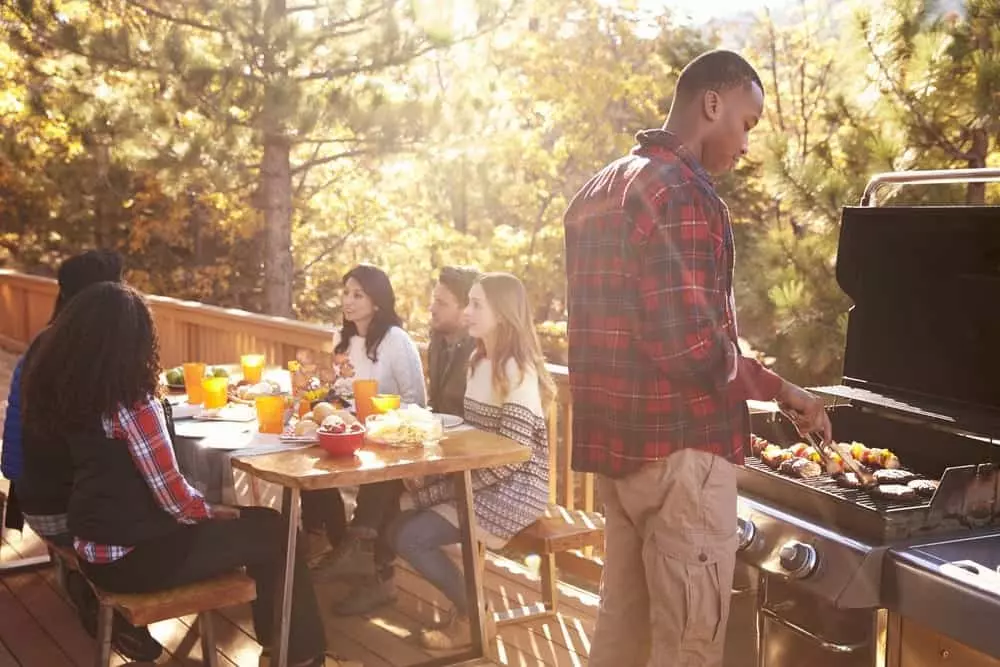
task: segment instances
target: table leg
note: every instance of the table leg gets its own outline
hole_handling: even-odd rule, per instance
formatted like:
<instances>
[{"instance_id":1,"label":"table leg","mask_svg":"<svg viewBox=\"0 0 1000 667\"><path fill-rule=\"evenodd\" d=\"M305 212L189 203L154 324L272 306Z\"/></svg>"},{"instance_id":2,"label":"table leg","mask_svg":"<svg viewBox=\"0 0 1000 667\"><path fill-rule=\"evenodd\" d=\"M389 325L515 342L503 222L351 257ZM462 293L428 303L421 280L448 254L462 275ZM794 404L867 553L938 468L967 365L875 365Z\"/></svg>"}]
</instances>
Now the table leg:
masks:
<instances>
[{"instance_id":1,"label":"table leg","mask_svg":"<svg viewBox=\"0 0 1000 667\"><path fill-rule=\"evenodd\" d=\"M478 552L471 472L467 470L452 474L455 491L460 528L462 556L469 608L471 638L473 655L477 658L484 657L487 640L485 636L485 607L483 595L483 576Z\"/></svg>"},{"instance_id":2,"label":"table leg","mask_svg":"<svg viewBox=\"0 0 1000 667\"><path fill-rule=\"evenodd\" d=\"M287 523L288 530L284 561L279 576L280 592L275 601L275 616L272 652L274 667L288 667L288 649L294 577L296 545L300 515L300 489L287 487L283 489L282 514Z\"/></svg>"}]
</instances>

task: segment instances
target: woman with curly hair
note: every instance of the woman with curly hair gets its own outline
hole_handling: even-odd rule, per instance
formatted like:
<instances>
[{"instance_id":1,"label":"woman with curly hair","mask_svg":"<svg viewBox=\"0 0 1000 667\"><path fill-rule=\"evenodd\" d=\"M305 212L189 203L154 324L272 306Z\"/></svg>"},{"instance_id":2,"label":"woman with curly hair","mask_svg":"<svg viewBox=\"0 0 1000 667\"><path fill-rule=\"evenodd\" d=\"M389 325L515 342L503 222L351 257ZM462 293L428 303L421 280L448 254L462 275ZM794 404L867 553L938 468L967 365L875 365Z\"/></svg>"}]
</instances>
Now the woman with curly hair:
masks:
<instances>
[{"instance_id":1,"label":"woman with curly hair","mask_svg":"<svg viewBox=\"0 0 1000 667\"><path fill-rule=\"evenodd\" d=\"M24 435L31 438L32 447L25 449L20 498L26 515L67 512L68 528L86 576L103 589L124 593L146 593L195 582L243 567L256 583L257 597L252 606L257 638L267 651L273 636L273 612L285 528L280 514L268 508L212 506L182 477L175 458L163 405L156 395L160 373L157 336L149 308L140 293L119 283L103 282L87 288L66 305L59 317L45 332L25 369L23 384ZM308 570L301 561L296 563L289 650L291 664L301 667L320 667L325 661L325 639Z\"/></svg>"}]
</instances>

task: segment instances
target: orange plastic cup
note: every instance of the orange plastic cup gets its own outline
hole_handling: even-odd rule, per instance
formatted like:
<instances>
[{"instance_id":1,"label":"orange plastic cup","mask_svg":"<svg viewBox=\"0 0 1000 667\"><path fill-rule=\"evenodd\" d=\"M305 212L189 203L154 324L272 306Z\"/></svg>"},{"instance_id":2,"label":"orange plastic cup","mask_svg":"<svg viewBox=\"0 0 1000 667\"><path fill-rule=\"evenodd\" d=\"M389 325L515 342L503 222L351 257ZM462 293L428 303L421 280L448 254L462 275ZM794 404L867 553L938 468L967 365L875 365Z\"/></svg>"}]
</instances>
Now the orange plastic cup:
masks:
<instances>
[{"instance_id":1,"label":"orange plastic cup","mask_svg":"<svg viewBox=\"0 0 1000 667\"><path fill-rule=\"evenodd\" d=\"M372 398L377 395L378 387L377 380L371 379L366 380L355 380L353 384L356 418L364 424L367 417L373 413L374 408L372 402Z\"/></svg>"},{"instance_id":2,"label":"orange plastic cup","mask_svg":"<svg viewBox=\"0 0 1000 667\"><path fill-rule=\"evenodd\" d=\"M243 379L248 382L253 384L261 382L262 374L265 362L265 356L258 354L249 354L247 355L242 355L240 360L242 369Z\"/></svg>"},{"instance_id":3,"label":"orange plastic cup","mask_svg":"<svg viewBox=\"0 0 1000 667\"><path fill-rule=\"evenodd\" d=\"M191 362L183 364L185 390L187 394L189 403L194 405L201 404L203 400L203 396L202 381L205 376L206 364L198 362Z\"/></svg>"},{"instance_id":4,"label":"orange plastic cup","mask_svg":"<svg viewBox=\"0 0 1000 667\"><path fill-rule=\"evenodd\" d=\"M256 397L255 404L257 414L259 431L261 433L280 434L283 429L285 402L284 396L276 396L266 395Z\"/></svg>"},{"instance_id":5,"label":"orange plastic cup","mask_svg":"<svg viewBox=\"0 0 1000 667\"><path fill-rule=\"evenodd\" d=\"M204 409L210 409L220 408L228 404L228 378L220 377L204 378L202 382Z\"/></svg>"},{"instance_id":6,"label":"orange plastic cup","mask_svg":"<svg viewBox=\"0 0 1000 667\"><path fill-rule=\"evenodd\" d=\"M401 396L393 394L377 394L371 398L374 413L379 414L383 414L399 408L401 403Z\"/></svg>"}]
</instances>

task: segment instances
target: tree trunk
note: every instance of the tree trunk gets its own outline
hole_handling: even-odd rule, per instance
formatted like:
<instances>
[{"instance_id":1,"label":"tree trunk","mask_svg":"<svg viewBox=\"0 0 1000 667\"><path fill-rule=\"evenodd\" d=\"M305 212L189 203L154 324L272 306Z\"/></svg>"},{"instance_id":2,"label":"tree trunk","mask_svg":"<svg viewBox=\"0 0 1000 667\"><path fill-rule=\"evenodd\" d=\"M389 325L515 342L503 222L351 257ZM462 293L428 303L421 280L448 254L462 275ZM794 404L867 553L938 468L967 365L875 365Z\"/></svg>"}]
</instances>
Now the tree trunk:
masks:
<instances>
[{"instance_id":1,"label":"tree trunk","mask_svg":"<svg viewBox=\"0 0 1000 667\"><path fill-rule=\"evenodd\" d=\"M277 91L273 90L265 94L260 118L263 143L263 156L261 166L261 196L264 218L264 302L266 312L271 315L293 317L294 264L292 254L292 180L290 158L291 144L285 132L283 119L279 108ZM269 0L265 18L265 32L272 41L265 68L273 80L287 76L284 65L285 40L272 38L286 14L285 0Z\"/></svg>"},{"instance_id":2,"label":"tree trunk","mask_svg":"<svg viewBox=\"0 0 1000 667\"><path fill-rule=\"evenodd\" d=\"M271 315L293 317L293 277L294 269L291 246L291 220L292 214L291 199L292 185L290 159L290 141L280 133L265 133L263 157L261 168L261 189L264 219L264 298L266 312Z\"/></svg>"},{"instance_id":3,"label":"tree trunk","mask_svg":"<svg viewBox=\"0 0 1000 667\"><path fill-rule=\"evenodd\" d=\"M972 135L972 145L969 153L968 168L982 168L986 166L986 157L989 151L989 137L985 129L980 126L971 131ZM972 205L985 205L986 183L979 182L967 184L966 203Z\"/></svg>"}]
</instances>

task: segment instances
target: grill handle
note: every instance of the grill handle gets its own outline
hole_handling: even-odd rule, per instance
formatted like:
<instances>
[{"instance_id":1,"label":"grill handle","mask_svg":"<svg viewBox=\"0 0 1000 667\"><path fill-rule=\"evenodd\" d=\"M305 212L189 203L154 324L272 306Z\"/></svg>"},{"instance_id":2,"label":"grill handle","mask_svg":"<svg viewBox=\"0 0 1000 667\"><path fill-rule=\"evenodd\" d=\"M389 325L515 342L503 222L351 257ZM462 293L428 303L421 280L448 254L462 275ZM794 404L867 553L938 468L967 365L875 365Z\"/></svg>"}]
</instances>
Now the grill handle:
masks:
<instances>
[{"instance_id":1,"label":"grill handle","mask_svg":"<svg viewBox=\"0 0 1000 667\"><path fill-rule=\"evenodd\" d=\"M877 191L884 185L940 184L951 184L981 182L1000 182L1000 168L978 168L969 169L921 170L879 173L873 176L866 186L860 202L860 206L877 207L879 202L876 197Z\"/></svg>"},{"instance_id":2,"label":"grill handle","mask_svg":"<svg viewBox=\"0 0 1000 667\"><path fill-rule=\"evenodd\" d=\"M839 643L830 641L787 619L774 610L763 605L759 609L760 613L769 620L819 645L822 649L832 653L845 654L853 654L869 646L867 641L850 644Z\"/></svg>"}]
</instances>

